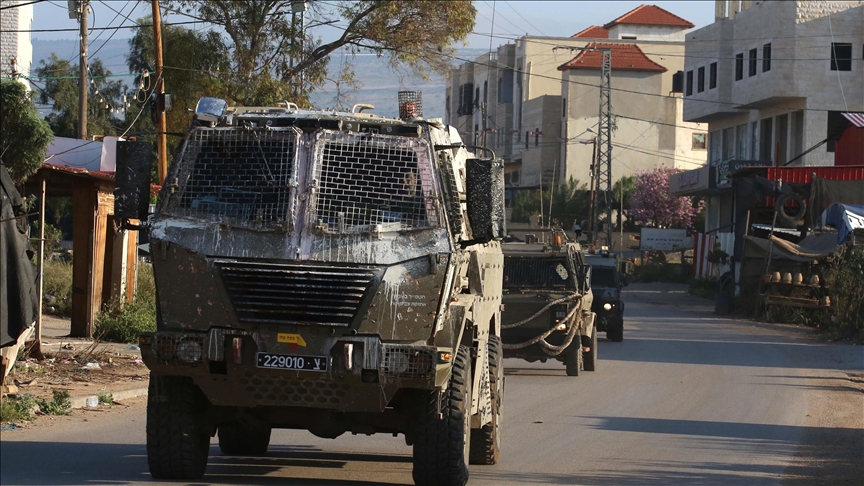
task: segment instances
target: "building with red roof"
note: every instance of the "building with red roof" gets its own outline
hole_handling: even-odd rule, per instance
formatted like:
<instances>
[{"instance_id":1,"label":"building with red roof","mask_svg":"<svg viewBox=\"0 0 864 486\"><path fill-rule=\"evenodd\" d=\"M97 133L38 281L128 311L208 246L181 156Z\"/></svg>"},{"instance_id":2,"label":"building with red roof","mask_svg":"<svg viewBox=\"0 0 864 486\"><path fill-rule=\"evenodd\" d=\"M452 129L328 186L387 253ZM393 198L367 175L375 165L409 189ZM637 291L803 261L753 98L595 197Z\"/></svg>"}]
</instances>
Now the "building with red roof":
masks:
<instances>
[{"instance_id":1,"label":"building with red roof","mask_svg":"<svg viewBox=\"0 0 864 486\"><path fill-rule=\"evenodd\" d=\"M673 93L672 78L684 65L684 38L692 23L664 9L651 5L644 5L612 18L606 25L586 26L567 37L525 36L451 70L447 92L446 121L457 128L465 141L490 148L505 160L505 182L510 198L517 190L530 190L562 183L572 178L585 183L589 182L593 139L598 117L601 49L612 50L612 102L618 127L613 136L613 179L659 165L689 168L705 164L705 135L700 124L683 123L680 93Z\"/></svg>"}]
</instances>

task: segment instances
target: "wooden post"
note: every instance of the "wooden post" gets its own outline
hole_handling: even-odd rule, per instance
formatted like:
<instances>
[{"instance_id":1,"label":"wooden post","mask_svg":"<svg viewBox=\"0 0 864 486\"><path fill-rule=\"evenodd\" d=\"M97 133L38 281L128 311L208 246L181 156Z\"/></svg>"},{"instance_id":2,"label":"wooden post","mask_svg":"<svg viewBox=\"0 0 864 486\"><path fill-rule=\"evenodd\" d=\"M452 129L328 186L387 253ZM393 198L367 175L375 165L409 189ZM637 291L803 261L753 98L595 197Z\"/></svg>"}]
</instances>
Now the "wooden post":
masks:
<instances>
[{"instance_id":1,"label":"wooden post","mask_svg":"<svg viewBox=\"0 0 864 486\"><path fill-rule=\"evenodd\" d=\"M164 101L164 88L163 65L162 46L161 23L161 15L158 0L152 0L152 13L154 29L155 69L156 84L154 90L156 98L156 121L157 143L157 155L159 183L163 184L167 176L167 147L166 128L167 124L166 119Z\"/></svg>"},{"instance_id":2,"label":"wooden post","mask_svg":"<svg viewBox=\"0 0 864 486\"><path fill-rule=\"evenodd\" d=\"M41 349L42 319L43 315L42 309L42 305L44 293L44 266L45 240L46 180L44 174L41 179L40 192L39 196L40 206L39 218L40 222L39 231L39 247L37 261L38 282L37 291L37 305L34 343L30 349L30 355L38 359L44 359Z\"/></svg>"},{"instance_id":3,"label":"wooden post","mask_svg":"<svg viewBox=\"0 0 864 486\"><path fill-rule=\"evenodd\" d=\"M95 226L94 219L96 212L96 204L93 188L87 182L75 182L73 186L73 256L72 313L70 337L90 337L91 333L90 308L88 304L88 294L92 265L93 234Z\"/></svg>"}]
</instances>

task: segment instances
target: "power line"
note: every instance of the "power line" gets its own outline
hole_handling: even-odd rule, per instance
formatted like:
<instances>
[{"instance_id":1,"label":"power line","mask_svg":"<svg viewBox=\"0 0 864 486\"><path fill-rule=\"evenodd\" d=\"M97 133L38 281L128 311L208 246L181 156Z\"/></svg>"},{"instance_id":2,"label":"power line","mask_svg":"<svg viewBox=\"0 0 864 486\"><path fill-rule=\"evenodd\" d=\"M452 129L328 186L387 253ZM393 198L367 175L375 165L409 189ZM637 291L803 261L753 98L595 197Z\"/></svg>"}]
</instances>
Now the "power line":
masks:
<instances>
[{"instance_id":1,"label":"power line","mask_svg":"<svg viewBox=\"0 0 864 486\"><path fill-rule=\"evenodd\" d=\"M21 7L34 4L42 2L46 0L36 0L30 2L2 7L0 7L0 10L4 10L8 9Z\"/></svg>"},{"instance_id":2,"label":"power line","mask_svg":"<svg viewBox=\"0 0 864 486\"><path fill-rule=\"evenodd\" d=\"M79 29L70 28L72 29L36 29L14 30L8 30L5 32L16 33L43 33L66 32L77 32ZM119 29L127 29L152 27L154 24L136 24L136 25L113 27L102 27L89 29L93 31ZM199 21L189 21L185 22L162 23L162 25L186 25L199 23Z\"/></svg>"}]
</instances>

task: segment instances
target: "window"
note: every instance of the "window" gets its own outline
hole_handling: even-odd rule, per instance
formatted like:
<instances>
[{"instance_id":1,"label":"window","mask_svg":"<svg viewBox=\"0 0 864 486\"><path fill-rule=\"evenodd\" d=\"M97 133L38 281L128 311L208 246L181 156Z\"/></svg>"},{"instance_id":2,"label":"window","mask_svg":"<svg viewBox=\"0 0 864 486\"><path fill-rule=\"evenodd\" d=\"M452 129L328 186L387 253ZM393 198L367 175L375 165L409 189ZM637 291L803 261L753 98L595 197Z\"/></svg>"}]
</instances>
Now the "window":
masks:
<instances>
[{"instance_id":1,"label":"window","mask_svg":"<svg viewBox=\"0 0 864 486\"><path fill-rule=\"evenodd\" d=\"M757 64L758 50L756 48L749 50L749 66L748 73L749 77L755 76L757 73Z\"/></svg>"},{"instance_id":2,"label":"window","mask_svg":"<svg viewBox=\"0 0 864 486\"><path fill-rule=\"evenodd\" d=\"M762 72L766 72L771 70L771 44L769 43L764 45L763 46L763 53Z\"/></svg>"},{"instance_id":3,"label":"window","mask_svg":"<svg viewBox=\"0 0 864 486\"><path fill-rule=\"evenodd\" d=\"M734 158L734 128L730 127L730 128L723 129L722 133L723 141L722 156L722 160L729 160Z\"/></svg>"},{"instance_id":4,"label":"window","mask_svg":"<svg viewBox=\"0 0 864 486\"><path fill-rule=\"evenodd\" d=\"M488 80L484 80L483 91L483 99L484 103L488 103Z\"/></svg>"},{"instance_id":5,"label":"window","mask_svg":"<svg viewBox=\"0 0 864 486\"><path fill-rule=\"evenodd\" d=\"M741 160L747 160L747 124L745 123L736 127L736 159Z\"/></svg>"},{"instance_id":6,"label":"window","mask_svg":"<svg viewBox=\"0 0 864 486\"><path fill-rule=\"evenodd\" d=\"M771 161L773 152L773 140L772 142L773 134L773 118L767 118L762 120L761 119L760 155L759 160L766 161Z\"/></svg>"},{"instance_id":7,"label":"window","mask_svg":"<svg viewBox=\"0 0 864 486\"><path fill-rule=\"evenodd\" d=\"M851 43L832 43L831 52L831 62L830 69L833 71L851 71L852 63L852 47Z\"/></svg>"},{"instance_id":8,"label":"window","mask_svg":"<svg viewBox=\"0 0 864 486\"><path fill-rule=\"evenodd\" d=\"M688 71L686 74L686 95L690 97L693 93L693 71Z\"/></svg>"},{"instance_id":9,"label":"window","mask_svg":"<svg viewBox=\"0 0 864 486\"><path fill-rule=\"evenodd\" d=\"M475 108L479 108L480 100L480 88L479 85L476 89L476 91L474 99L474 106Z\"/></svg>"},{"instance_id":10,"label":"window","mask_svg":"<svg viewBox=\"0 0 864 486\"><path fill-rule=\"evenodd\" d=\"M755 122L751 122L750 139L750 160L759 160L758 155L758 122L754 121Z\"/></svg>"},{"instance_id":11,"label":"window","mask_svg":"<svg viewBox=\"0 0 864 486\"><path fill-rule=\"evenodd\" d=\"M624 40L637 40L637 36L621 36L621 39Z\"/></svg>"},{"instance_id":12,"label":"window","mask_svg":"<svg viewBox=\"0 0 864 486\"><path fill-rule=\"evenodd\" d=\"M721 160L722 138L722 132L718 130L709 134L709 161L712 165Z\"/></svg>"},{"instance_id":13,"label":"window","mask_svg":"<svg viewBox=\"0 0 864 486\"><path fill-rule=\"evenodd\" d=\"M528 149L529 147L529 136L530 132L528 131L526 131L525 144L525 149Z\"/></svg>"},{"instance_id":14,"label":"window","mask_svg":"<svg viewBox=\"0 0 864 486\"><path fill-rule=\"evenodd\" d=\"M705 67L703 66L698 68L697 83L697 91L700 93L704 91L705 87Z\"/></svg>"},{"instance_id":15,"label":"window","mask_svg":"<svg viewBox=\"0 0 864 486\"><path fill-rule=\"evenodd\" d=\"M737 81L743 79L744 54L740 53L735 56L735 80Z\"/></svg>"},{"instance_id":16,"label":"window","mask_svg":"<svg viewBox=\"0 0 864 486\"><path fill-rule=\"evenodd\" d=\"M717 63L715 62L710 64L709 69L709 89L714 89L717 85Z\"/></svg>"},{"instance_id":17,"label":"window","mask_svg":"<svg viewBox=\"0 0 864 486\"><path fill-rule=\"evenodd\" d=\"M706 133L692 133L692 150L706 150Z\"/></svg>"},{"instance_id":18,"label":"window","mask_svg":"<svg viewBox=\"0 0 864 486\"><path fill-rule=\"evenodd\" d=\"M535 130L534 135L535 136L534 143L535 147L539 146L539 140L540 130L538 126Z\"/></svg>"},{"instance_id":19,"label":"window","mask_svg":"<svg viewBox=\"0 0 864 486\"><path fill-rule=\"evenodd\" d=\"M566 118L567 116L567 100L566 98L562 98L562 117Z\"/></svg>"}]
</instances>

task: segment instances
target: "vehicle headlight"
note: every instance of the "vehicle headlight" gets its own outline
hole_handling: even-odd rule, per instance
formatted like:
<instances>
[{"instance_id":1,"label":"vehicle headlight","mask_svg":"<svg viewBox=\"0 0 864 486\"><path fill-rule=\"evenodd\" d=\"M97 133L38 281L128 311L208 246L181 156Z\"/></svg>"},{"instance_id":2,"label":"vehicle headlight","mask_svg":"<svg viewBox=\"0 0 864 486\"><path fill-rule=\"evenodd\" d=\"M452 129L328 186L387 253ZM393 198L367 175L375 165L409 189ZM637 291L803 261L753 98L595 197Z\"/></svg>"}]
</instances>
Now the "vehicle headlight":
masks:
<instances>
[{"instance_id":1,"label":"vehicle headlight","mask_svg":"<svg viewBox=\"0 0 864 486\"><path fill-rule=\"evenodd\" d=\"M612 310L613 306L612 304L607 302L607 303L604 304L603 307L604 310L608 311Z\"/></svg>"},{"instance_id":2,"label":"vehicle headlight","mask_svg":"<svg viewBox=\"0 0 864 486\"><path fill-rule=\"evenodd\" d=\"M202 357L202 347L197 341L185 340L178 343L176 350L176 358L187 363L193 363L201 361Z\"/></svg>"}]
</instances>

